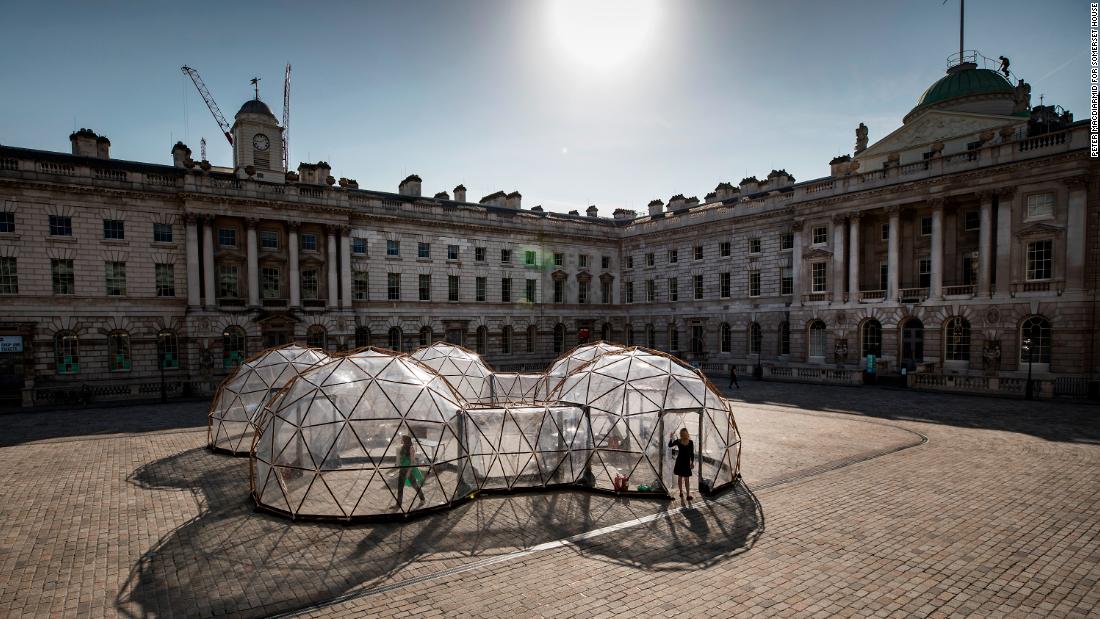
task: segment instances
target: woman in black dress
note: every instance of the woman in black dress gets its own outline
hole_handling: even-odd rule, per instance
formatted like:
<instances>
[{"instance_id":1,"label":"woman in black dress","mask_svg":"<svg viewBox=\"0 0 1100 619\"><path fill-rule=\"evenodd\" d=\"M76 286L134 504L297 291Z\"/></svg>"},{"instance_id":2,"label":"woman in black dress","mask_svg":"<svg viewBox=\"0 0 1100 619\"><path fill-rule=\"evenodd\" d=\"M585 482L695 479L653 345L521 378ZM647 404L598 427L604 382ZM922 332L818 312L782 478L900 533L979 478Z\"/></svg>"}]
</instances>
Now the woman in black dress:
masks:
<instances>
[{"instance_id":1,"label":"woman in black dress","mask_svg":"<svg viewBox=\"0 0 1100 619\"><path fill-rule=\"evenodd\" d=\"M695 458L694 445L686 428L680 430L678 440L674 432L670 437L669 447L677 450L673 473L677 476L680 499L684 500L685 489L689 501L693 498L690 493L690 482Z\"/></svg>"}]
</instances>

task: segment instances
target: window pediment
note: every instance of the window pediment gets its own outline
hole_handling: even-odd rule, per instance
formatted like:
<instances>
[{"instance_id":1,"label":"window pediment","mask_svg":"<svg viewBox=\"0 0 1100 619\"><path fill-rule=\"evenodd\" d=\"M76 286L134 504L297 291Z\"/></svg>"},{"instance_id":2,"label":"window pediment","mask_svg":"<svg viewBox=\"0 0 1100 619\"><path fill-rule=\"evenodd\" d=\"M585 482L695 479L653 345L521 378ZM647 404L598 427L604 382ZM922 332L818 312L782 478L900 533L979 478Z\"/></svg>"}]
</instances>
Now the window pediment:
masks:
<instances>
[{"instance_id":1,"label":"window pediment","mask_svg":"<svg viewBox=\"0 0 1100 619\"><path fill-rule=\"evenodd\" d=\"M803 254L803 258L809 260L816 259L831 258L833 254L830 250L825 247L816 247Z\"/></svg>"},{"instance_id":2,"label":"window pediment","mask_svg":"<svg viewBox=\"0 0 1100 619\"><path fill-rule=\"evenodd\" d=\"M1016 232L1016 237L1020 239L1026 239L1042 237L1060 236L1065 232L1063 227L1047 223L1038 222L1025 225Z\"/></svg>"}]
</instances>

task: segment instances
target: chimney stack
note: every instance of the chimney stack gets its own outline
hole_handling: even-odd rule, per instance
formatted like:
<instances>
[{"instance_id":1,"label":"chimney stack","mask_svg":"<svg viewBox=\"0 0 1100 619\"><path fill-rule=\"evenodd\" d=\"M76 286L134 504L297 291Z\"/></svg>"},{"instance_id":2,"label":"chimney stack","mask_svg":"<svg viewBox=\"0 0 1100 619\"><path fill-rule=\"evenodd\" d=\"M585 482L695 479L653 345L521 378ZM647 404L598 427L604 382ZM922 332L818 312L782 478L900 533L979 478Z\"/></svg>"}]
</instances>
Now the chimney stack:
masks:
<instances>
[{"instance_id":1,"label":"chimney stack","mask_svg":"<svg viewBox=\"0 0 1100 619\"><path fill-rule=\"evenodd\" d=\"M405 178L399 185L399 189L398 194L413 197L421 197L421 186L422 180L417 174L412 174Z\"/></svg>"},{"instance_id":2,"label":"chimney stack","mask_svg":"<svg viewBox=\"0 0 1100 619\"><path fill-rule=\"evenodd\" d=\"M172 147L171 152L173 159L173 166L180 168L184 168L190 159L191 151L187 146L180 141L179 141Z\"/></svg>"},{"instance_id":3,"label":"chimney stack","mask_svg":"<svg viewBox=\"0 0 1100 619\"><path fill-rule=\"evenodd\" d=\"M518 191L514 191L506 195L505 202L505 206L508 208L518 210L521 208L521 203L522 195Z\"/></svg>"},{"instance_id":4,"label":"chimney stack","mask_svg":"<svg viewBox=\"0 0 1100 619\"><path fill-rule=\"evenodd\" d=\"M445 200L451 200L449 195L446 191L442 191L435 194L433 198Z\"/></svg>"},{"instance_id":5,"label":"chimney stack","mask_svg":"<svg viewBox=\"0 0 1100 619\"><path fill-rule=\"evenodd\" d=\"M315 164L304 163L300 163L298 168L299 182L303 184L321 185L325 185L330 177L331 167L327 162L320 161Z\"/></svg>"},{"instance_id":6,"label":"chimney stack","mask_svg":"<svg viewBox=\"0 0 1100 619\"><path fill-rule=\"evenodd\" d=\"M613 213L613 218L616 220L631 220L637 217L636 211L622 208L616 208Z\"/></svg>"},{"instance_id":7,"label":"chimney stack","mask_svg":"<svg viewBox=\"0 0 1100 619\"><path fill-rule=\"evenodd\" d=\"M96 149L97 157L103 159L109 159L110 140L105 136L100 135L96 139Z\"/></svg>"},{"instance_id":8,"label":"chimney stack","mask_svg":"<svg viewBox=\"0 0 1100 619\"><path fill-rule=\"evenodd\" d=\"M498 191L485 196L479 200L479 204L484 205L488 205L500 207L506 206L507 195L502 191Z\"/></svg>"},{"instance_id":9,"label":"chimney stack","mask_svg":"<svg viewBox=\"0 0 1100 619\"><path fill-rule=\"evenodd\" d=\"M586 210L586 215L593 218L598 217L598 208L594 205L590 205Z\"/></svg>"},{"instance_id":10,"label":"chimney stack","mask_svg":"<svg viewBox=\"0 0 1100 619\"><path fill-rule=\"evenodd\" d=\"M80 130L71 134L70 139L73 155L96 158L107 158L100 155L101 151L97 143L99 136L92 131L86 128L81 128ZM107 149L103 148L102 153L106 155ZM109 147L109 140L107 144Z\"/></svg>"},{"instance_id":11,"label":"chimney stack","mask_svg":"<svg viewBox=\"0 0 1100 619\"><path fill-rule=\"evenodd\" d=\"M659 199L656 199L649 202L648 204L649 216L657 215L662 213L664 209L664 205L663 201Z\"/></svg>"},{"instance_id":12,"label":"chimney stack","mask_svg":"<svg viewBox=\"0 0 1100 619\"><path fill-rule=\"evenodd\" d=\"M734 187L730 182L724 182L717 185L715 189L716 198L721 201L724 201L736 197L739 192L738 188Z\"/></svg>"},{"instance_id":13,"label":"chimney stack","mask_svg":"<svg viewBox=\"0 0 1100 619\"><path fill-rule=\"evenodd\" d=\"M454 201L459 202L466 202L466 194L467 190L464 185L460 184L454 188L453 193L454 197Z\"/></svg>"},{"instance_id":14,"label":"chimney stack","mask_svg":"<svg viewBox=\"0 0 1100 619\"><path fill-rule=\"evenodd\" d=\"M676 194L669 199L668 205L668 209L670 212L680 210L684 208L687 200L683 194Z\"/></svg>"}]
</instances>

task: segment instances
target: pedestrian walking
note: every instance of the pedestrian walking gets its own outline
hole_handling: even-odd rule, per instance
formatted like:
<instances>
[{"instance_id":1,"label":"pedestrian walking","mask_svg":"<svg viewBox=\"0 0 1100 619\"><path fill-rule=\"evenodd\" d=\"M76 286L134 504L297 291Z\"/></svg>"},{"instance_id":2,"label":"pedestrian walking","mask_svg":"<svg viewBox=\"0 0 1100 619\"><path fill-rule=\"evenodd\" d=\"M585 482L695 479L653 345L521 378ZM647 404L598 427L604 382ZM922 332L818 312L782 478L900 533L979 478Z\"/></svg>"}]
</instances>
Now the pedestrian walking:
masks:
<instances>
[{"instance_id":1,"label":"pedestrian walking","mask_svg":"<svg viewBox=\"0 0 1100 619\"><path fill-rule=\"evenodd\" d=\"M690 484L695 457L694 446L687 429L683 428L679 432L678 439L675 432L671 433L668 446L675 450L676 457L673 472L677 478L680 497L683 502L686 490L688 502L693 498L690 492Z\"/></svg>"},{"instance_id":2,"label":"pedestrian walking","mask_svg":"<svg viewBox=\"0 0 1100 619\"><path fill-rule=\"evenodd\" d=\"M736 371L736 365L731 363L730 368L730 379L728 388L732 388L736 385L739 390L740 388Z\"/></svg>"},{"instance_id":3,"label":"pedestrian walking","mask_svg":"<svg viewBox=\"0 0 1100 619\"><path fill-rule=\"evenodd\" d=\"M417 467L413 465L415 452L411 436L406 434L401 436L401 445L398 455L399 468L397 501L390 509L397 509L402 506L404 490L407 485L415 489L420 503L424 503L426 499L422 489L424 481L424 475Z\"/></svg>"}]
</instances>

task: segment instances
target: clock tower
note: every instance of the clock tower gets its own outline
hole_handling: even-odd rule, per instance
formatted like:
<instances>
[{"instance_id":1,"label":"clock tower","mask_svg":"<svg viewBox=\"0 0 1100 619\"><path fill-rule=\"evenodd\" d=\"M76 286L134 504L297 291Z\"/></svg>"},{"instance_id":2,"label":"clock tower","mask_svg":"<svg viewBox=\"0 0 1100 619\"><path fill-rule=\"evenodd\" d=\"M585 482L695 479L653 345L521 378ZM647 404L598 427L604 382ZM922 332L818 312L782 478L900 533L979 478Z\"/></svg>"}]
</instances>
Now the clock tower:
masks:
<instances>
[{"instance_id":1,"label":"clock tower","mask_svg":"<svg viewBox=\"0 0 1100 619\"><path fill-rule=\"evenodd\" d=\"M246 176L245 168L252 165L255 169L254 179L262 181L280 183L285 182L285 175L282 169L282 128L266 104L257 98L246 102L237 113L231 130L234 142L234 166L239 176Z\"/></svg>"}]
</instances>

